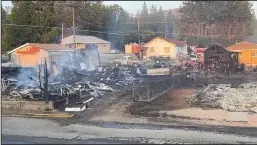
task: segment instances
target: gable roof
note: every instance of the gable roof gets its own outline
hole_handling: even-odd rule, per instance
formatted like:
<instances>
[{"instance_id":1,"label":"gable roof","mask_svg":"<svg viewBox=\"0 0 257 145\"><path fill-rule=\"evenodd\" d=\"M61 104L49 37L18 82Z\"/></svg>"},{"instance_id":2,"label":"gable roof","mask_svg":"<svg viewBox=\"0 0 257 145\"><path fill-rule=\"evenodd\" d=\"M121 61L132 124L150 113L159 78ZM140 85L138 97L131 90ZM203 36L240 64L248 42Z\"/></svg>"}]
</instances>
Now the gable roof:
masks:
<instances>
[{"instance_id":1,"label":"gable roof","mask_svg":"<svg viewBox=\"0 0 257 145\"><path fill-rule=\"evenodd\" d=\"M14 52L26 46L30 46L28 45L38 47L41 49L43 49L47 51L60 50L73 50L70 48L64 48L59 44L52 44L36 43L27 43L25 44L20 46L16 48L9 52L7 53L9 54Z\"/></svg>"},{"instance_id":2,"label":"gable roof","mask_svg":"<svg viewBox=\"0 0 257 145\"><path fill-rule=\"evenodd\" d=\"M195 51L197 53L204 53L204 51L208 48L196 48Z\"/></svg>"},{"instance_id":3,"label":"gable roof","mask_svg":"<svg viewBox=\"0 0 257 145\"><path fill-rule=\"evenodd\" d=\"M227 52L228 52L230 51L219 44L215 43L214 44L210 44L205 50L204 53L209 51L214 48L217 48L222 49Z\"/></svg>"},{"instance_id":4,"label":"gable roof","mask_svg":"<svg viewBox=\"0 0 257 145\"><path fill-rule=\"evenodd\" d=\"M257 44L257 34L255 35L253 35L246 38L245 41L251 42L252 43Z\"/></svg>"},{"instance_id":5,"label":"gable roof","mask_svg":"<svg viewBox=\"0 0 257 145\"><path fill-rule=\"evenodd\" d=\"M146 43L145 42L144 46L154 40L158 38L166 41L170 43L172 43L176 45L177 46L181 46L186 45L186 41L182 41L172 40L165 38L159 37L155 37L157 38L154 38Z\"/></svg>"},{"instance_id":6,"label":"gable roof","mask_svg":"<svg viewBox=\"0 0 257 145\"><path fill-rule=\"evenodd\" d=\"M92 36L87 36L75 35L75 41L77 43L83 43L85 44L90 43L94 43L98 44L100 43L105 44L109 44L112 42L106 41L105 40ZM65 38L62 40L62 44L73 44L73 37L74 35L70 35L72 36L69 36Z\"/></svg>"},{"instance_id":7,"label":"gable roof","mask_svg":"<svg viewBox=\"0 0 257 145\"><path fill-rule=\"evenodd\" d=\"M247 41L244 41L240 42L231 46L230 45L227 49L230 51L239 51L251 49L257 49L257 44L252 43Z\"/></svg>"}]
</instances>

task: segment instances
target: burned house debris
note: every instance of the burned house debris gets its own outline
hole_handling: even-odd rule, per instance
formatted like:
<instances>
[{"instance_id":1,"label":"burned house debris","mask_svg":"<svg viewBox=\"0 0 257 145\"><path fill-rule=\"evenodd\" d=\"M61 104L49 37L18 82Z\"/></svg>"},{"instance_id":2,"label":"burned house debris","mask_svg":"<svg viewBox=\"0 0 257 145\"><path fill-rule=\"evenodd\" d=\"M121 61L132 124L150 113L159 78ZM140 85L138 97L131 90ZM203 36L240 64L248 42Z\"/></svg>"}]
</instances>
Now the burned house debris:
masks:
<instances>
[{"instance_id":1,"label":"burned house debris","mask_svg":"<svg viewBox=\"0 0 257 145\"><path fill-rule=\"evenodd\" d=\"M29 100L43 100L59 102L66 102L66 104L78 104L102 97L110 92L114 92L132 87L133 82L137 81L139 83L146 81L152 81L159 78L157 77L149 77L145 75L146 73L145 68L141 65L136 65L124 67L116 63L112 66L99 66L99 57L98 48L94 45L86 45L87 49L82 49L61 53L61 57L55 57L52 55L50 64L44 63L37 66L47 67L47 73L40 73L39 67L33 68L28 68L22 67L15 71L6 71L2 78L2 94L6 100L20 100L24 99ZM42 96L45 84L47 83L47 86L46 90L48 95L47 99ZM48 81L42 81L45 77Z\"/></svg>"},{"instance_id":2,"label":"burned house debris","mask_svg":"<svg viewBox=\"0 0 257 145\"><path fill-rule=\"evenodd\" d=\"M188 102L195 106L214 108L217 108L226 110L234 112L252 112L257 113L257 105L256 107L257 99L257 83L255 82L251 82L253 83L249 83L237 85L231 84L232 85L218 84L220 85L211 84L204 88L194 95L189 97Z\"/></svg>"},{"instance_id":3,"label":"burned house debris","mask_svg":"<svg viewBox=\"0 0 257 145\"><path fill-rule=\"evenodd\" d=\"M210 68L224 72L227 70L225 69L234 70L239 66L238 58L238 54L237 52L233 52L229 51L225 48L218 44L211 44L204 52L204 62L206 66L206 67Z\"/></svg>"}]
</instances>

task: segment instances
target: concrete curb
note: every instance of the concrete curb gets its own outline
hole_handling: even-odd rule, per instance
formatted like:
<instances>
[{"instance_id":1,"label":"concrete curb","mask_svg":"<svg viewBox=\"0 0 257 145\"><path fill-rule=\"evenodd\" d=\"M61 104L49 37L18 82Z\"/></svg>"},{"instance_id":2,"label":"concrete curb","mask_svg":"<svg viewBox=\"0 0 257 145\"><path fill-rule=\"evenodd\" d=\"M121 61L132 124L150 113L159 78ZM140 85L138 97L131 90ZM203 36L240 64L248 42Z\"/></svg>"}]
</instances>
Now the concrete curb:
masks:
<instances>
[{"instance_id":1,"label":"concrete curb","mask_svg":"<svg viewBox=\"0 0 257 145\"><path fill-rule=\"evenodd\" d=\"M73 114L60 114L62 113L56 114L34 114L30 113L32 114L20 114L6 115L3 114L2 116L5 117L29 117L44 118L69 118L73 117Z\"/></svg>"}]
</instances>

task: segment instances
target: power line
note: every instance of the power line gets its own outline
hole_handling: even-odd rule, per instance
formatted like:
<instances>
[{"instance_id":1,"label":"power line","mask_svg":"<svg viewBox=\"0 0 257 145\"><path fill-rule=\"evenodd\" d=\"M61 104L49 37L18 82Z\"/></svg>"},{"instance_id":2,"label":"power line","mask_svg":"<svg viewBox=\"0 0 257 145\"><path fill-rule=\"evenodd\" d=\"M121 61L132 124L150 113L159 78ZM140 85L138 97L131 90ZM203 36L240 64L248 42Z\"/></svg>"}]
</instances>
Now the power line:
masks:
<instances>
[{"instance_id":1,"label":"power line","mask_svg":"<svg viewBox=\"0 0 257 145\"><path fill-rule=\"evenodd\" d=\"M106 33L116 35L127 35L124 33L117 33L109 32L99 31L85 30L81 30L77 29L77 31L82 31L91 32L102 33Z\"/></svg>"},{"instance_id":2,"label":"power line","mask_svg":"<svg viewBox=\"0 0 257 145\"><path fill-rule=\"evenodd\" d=\"M103 28L105 27L97 25L87 22L76 19L77 21L91 25L102 28Z\"/></svg>"},{"instance_id":3,"label":"power line","mask_svg":"<svg viewBox=\"0 0 257 145\"><path fill-rule=\"evenodd\" d=\"M2 24L5 25L10 26L25 27L39 28L43 28L45 26L40 26L26 25L11 24ZM78 31L84 31L93 32L104 33L117 34L121 34L121 32L108 32L100 31L87 30L83 30L75 29ZM60 27L45 27L47 28L51 28L62 29ZM73 29L71 28L63 28L66 29ZM122 32L124 35L125 33Z\"/></svg>"},{"instance_id":4,"label":"power line","mask_svg":"<svg viewBox=\"0 0 257 145\"><path fill-rule=\"evenodd\" d=\"M190 36L212 36L214 37L229 36L233 37L240 36L242 37L247 36L249 35L205 35L189 34L173 33L159 32L155 32L153 33L162 34L167 34L165 35L170 34L177 35L181 36L179 35ZM111 31L107 32L103 31L85 30L81 30L77 29L75 30L80 31L92 32L99 33L105 33L113 35L130 35L132 34L128 34L124 32L109 32ZM31 27L40 28L45 26L40 26L26 25L10 24L2 24L5 25L10 26L25 27ZM47 27L45 28L50 28L61 29L60 27ZM73 29L71 28L63 28L66 29Z\"/></svg>"},{"instance_id":5,"label":"power line","mask_svg":"<svg viewBox=\"0 0 257 145\"><path fill-rule=\"evenodd\" d=\"M28 27L41 28L51 28L60 29L60 27L49 27L41 26L29 25L25 25L11 24L3 24L1 25L12 26L24 27ZM70 28L64 28L67 29L72 29Z\"/></svg>"},{"instance_id":6,"label":"power line","mask_svg":"<svg viewBox=\"0 0 257 145\"><path fill-rule=\"evenodd\" d=\"M157 24L173 24L173 22L145 22L140 25L149 24L154 24L152 23ZM134 23L123 23L126 24L136 24Z\"/></svg>"},{"instance_id":7,"label":"power line","mask_svg":"<svg viewBox=\"0 0 257 145\"><path fill-rule=\"evenodd\" d=\"M177 16L172 15L174 14L170 15L166 14L168 15L151 15L151 14L147 16L141 15L140 14L139 17L165 17L170 16L174 18L175 17ZM129 15L133 17L133 18L138 16L138 15ZM175 19L177 19L176 17Z\"/></svg>"}]
</instances>

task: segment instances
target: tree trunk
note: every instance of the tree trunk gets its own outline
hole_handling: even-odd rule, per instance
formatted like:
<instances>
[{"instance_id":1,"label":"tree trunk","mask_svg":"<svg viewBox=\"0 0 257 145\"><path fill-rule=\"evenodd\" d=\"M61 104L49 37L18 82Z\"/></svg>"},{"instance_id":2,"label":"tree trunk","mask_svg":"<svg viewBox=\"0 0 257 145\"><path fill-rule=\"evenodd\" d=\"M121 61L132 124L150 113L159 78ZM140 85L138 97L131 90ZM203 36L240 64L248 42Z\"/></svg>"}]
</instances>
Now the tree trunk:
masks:
<instances>
[{"instance_id":1,"label":"tree trunk","mask_svg":"<svg viewBox=\"0 0 257 145\"><path fill-rule=\"evenodd\" d=\"M45 101L48 101L48 71L47 66L47 62L45 59L44 69L44 73L43 80L44 78L43 91L43 97Z\"/></svg>"}]
</instances>

